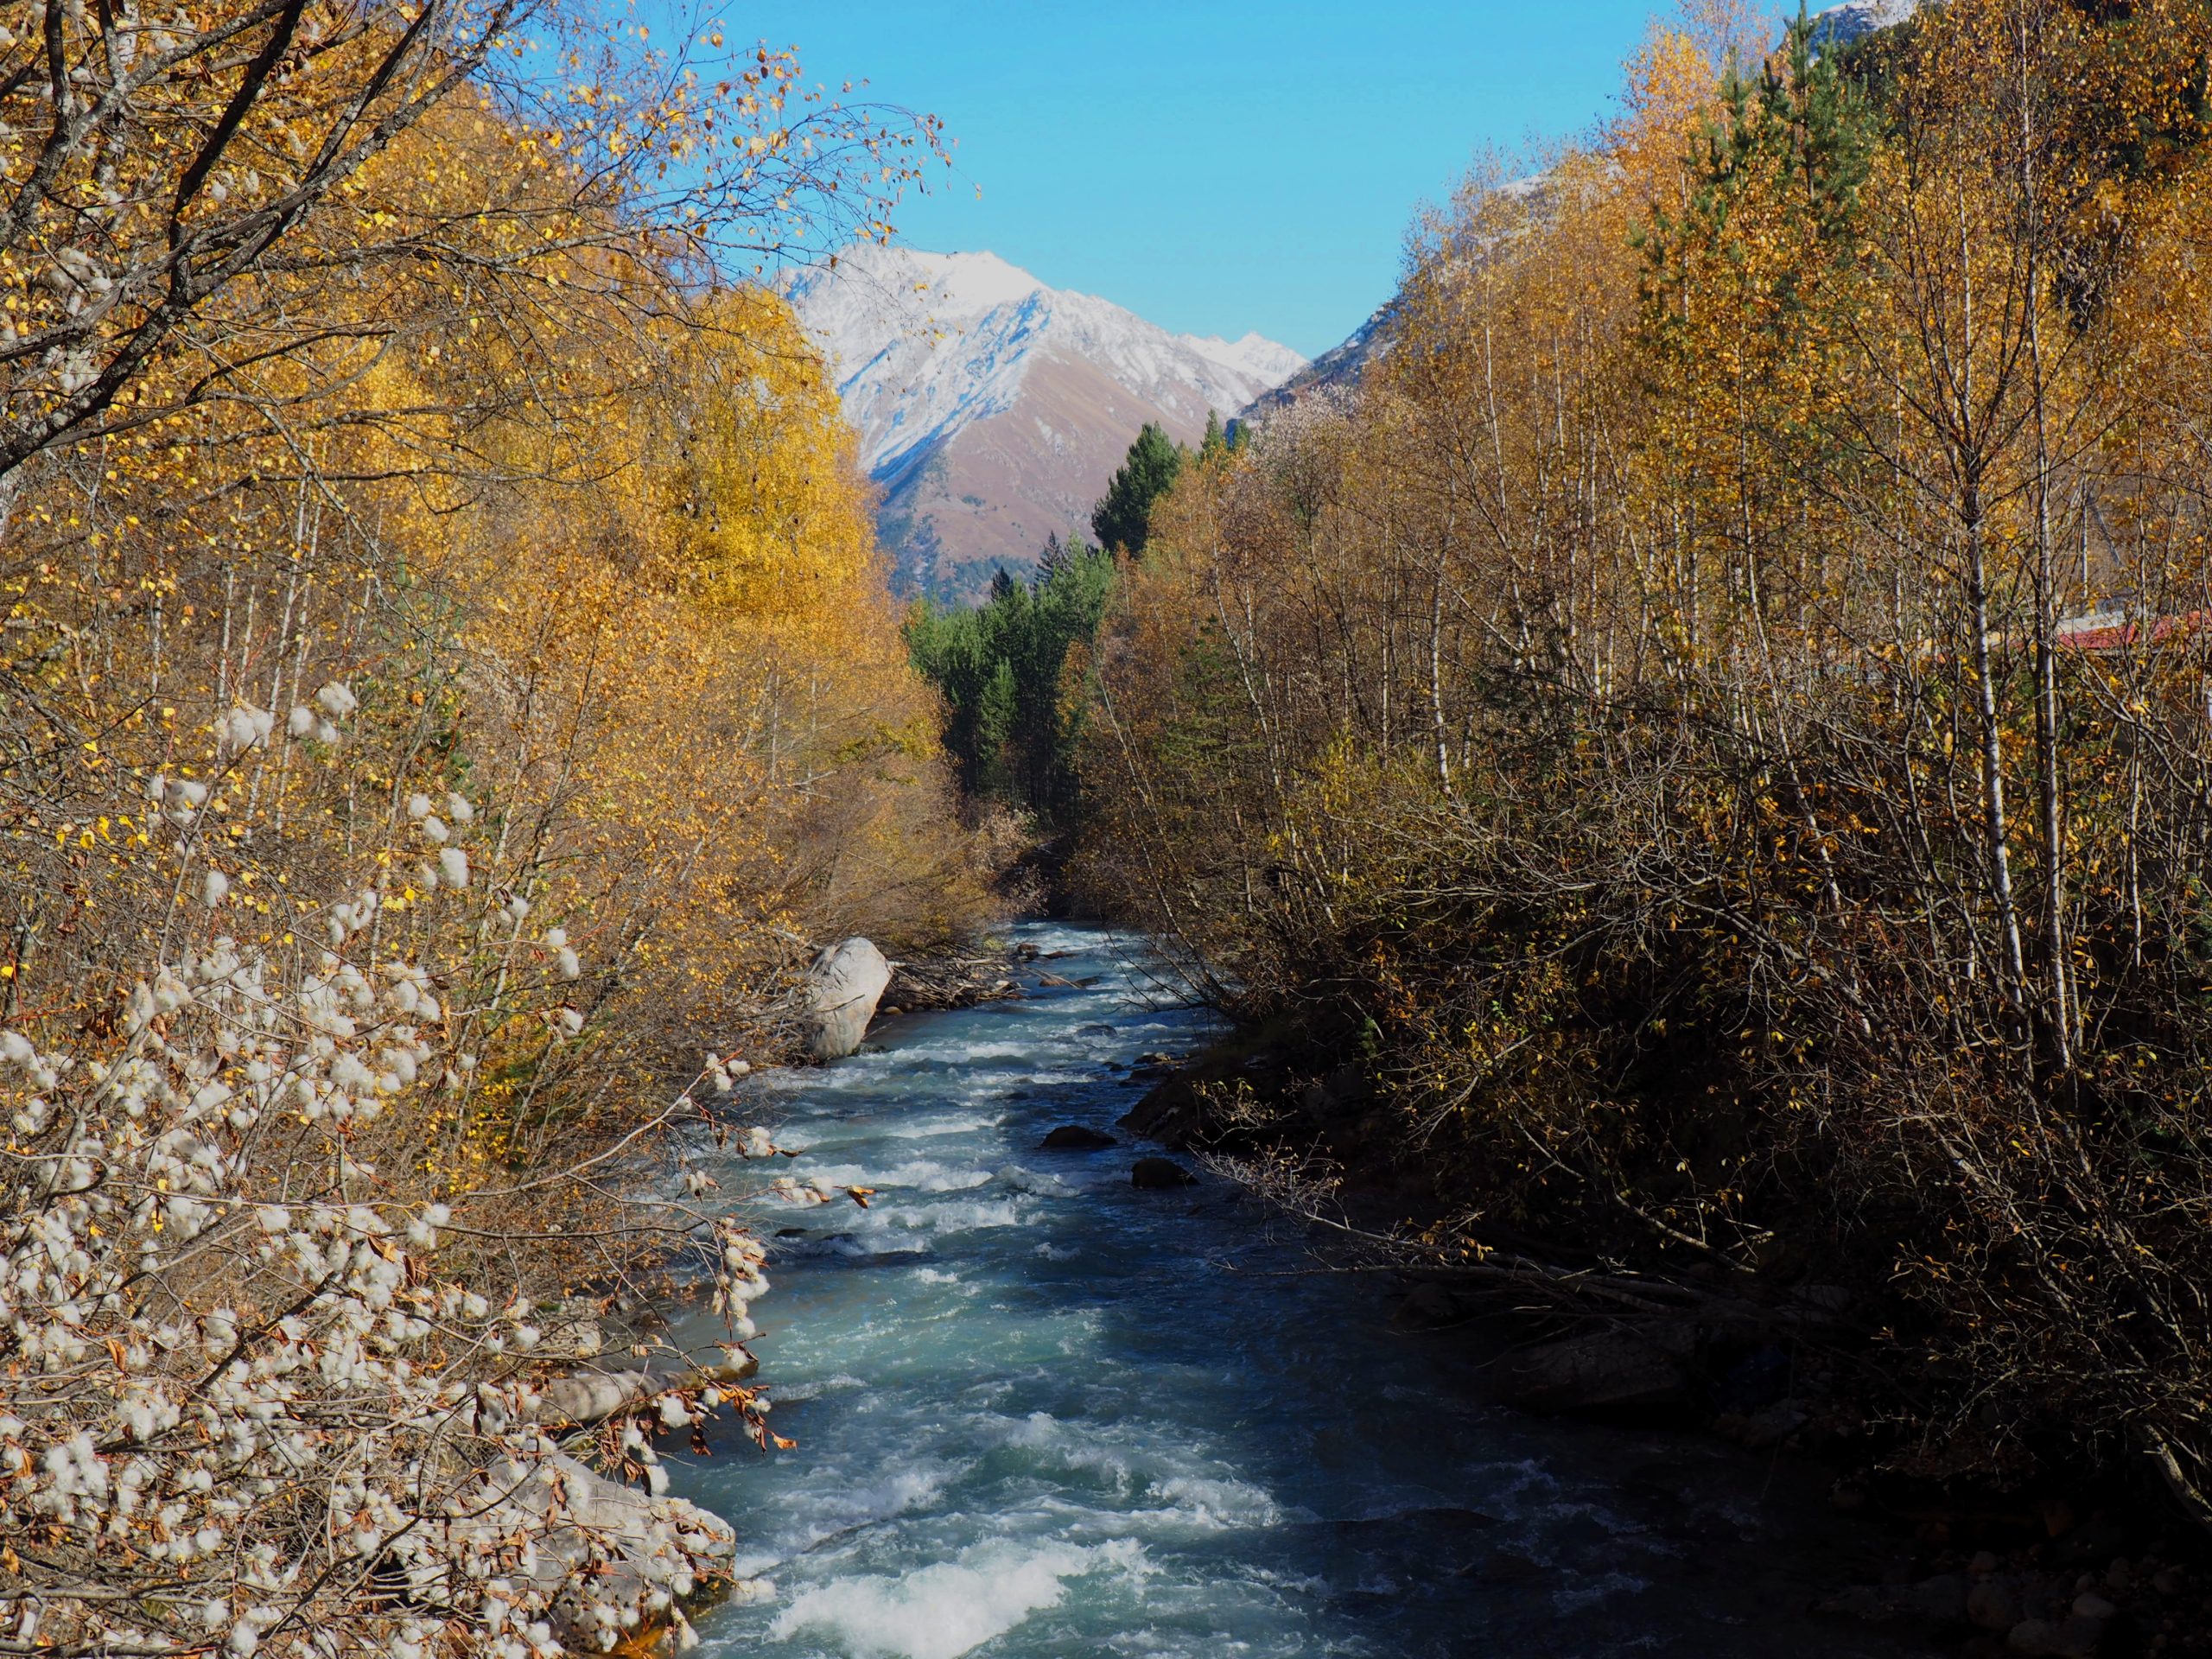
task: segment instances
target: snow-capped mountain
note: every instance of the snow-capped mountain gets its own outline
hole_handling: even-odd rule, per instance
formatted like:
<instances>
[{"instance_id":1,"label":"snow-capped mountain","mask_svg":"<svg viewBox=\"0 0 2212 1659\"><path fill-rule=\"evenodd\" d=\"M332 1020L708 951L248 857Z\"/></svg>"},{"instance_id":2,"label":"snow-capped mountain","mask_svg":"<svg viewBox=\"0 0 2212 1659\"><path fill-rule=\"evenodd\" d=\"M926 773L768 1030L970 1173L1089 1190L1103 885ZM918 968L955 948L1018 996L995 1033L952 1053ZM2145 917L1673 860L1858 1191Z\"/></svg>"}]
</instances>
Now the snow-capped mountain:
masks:
<instances>
[{"instance_id":1,"label":"snow-capped mountain","mask_svg":"<svg viewBox=\"0 0 2212 1659\"><path fill-rule=\"evenodd\" d=\"M1236 340L1172 334L1102 298L1052 289L990 252L938 254L861 245L791 281L786 289L802 322L830 365L870 473L886 490L882 523L903 586L951 596L977 594L1001 563L1018 573L1033 563L1048 534L1088 533L1089 513L1142 423L1154 421L1185 442L1197 439L1211 410L1226 418L1306 365L1298 353L1253 334Z\"/></svg>"}]
</instances>

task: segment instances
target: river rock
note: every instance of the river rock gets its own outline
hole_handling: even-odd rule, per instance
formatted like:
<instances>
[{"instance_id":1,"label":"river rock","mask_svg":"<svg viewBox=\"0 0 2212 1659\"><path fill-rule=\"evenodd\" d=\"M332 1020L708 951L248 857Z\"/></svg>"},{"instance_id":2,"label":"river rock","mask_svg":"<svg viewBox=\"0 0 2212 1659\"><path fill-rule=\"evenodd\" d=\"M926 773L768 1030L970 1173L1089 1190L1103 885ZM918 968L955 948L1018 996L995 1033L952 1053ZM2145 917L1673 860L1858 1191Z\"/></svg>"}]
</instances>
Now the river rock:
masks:
<instances>
[{"instance_id":1,"label":"river rock","mask_svg":"<svg viewBox=\"0 0 2212 1659\"><path fill-rule=\"evenodd\" d=\"M1967 1580L1961 1574L1946 1573L1912 1584L1881 1586L1859 1585L1815 1604L1815 1611L1874 1622L1903 1619L1936 1624L1955 1624L1965 1614L1969 1599Z\"/></svg>"},{"instance_id":2,"label":"river rock","mask_svg":"<svg viewBox=\"0 0 2212 1659\"><path fill-rule=\"evenodd\" d=\"M1686 1398L1694 1335L1688 1330L1661 1325L1651 1328L1602 1331L1523 1348L1502 1358L1491 1373L1491 1391L1502 1402L1536 1412L1632 1411L1677 1405Z\"/></svg>"},{"instance_id":3,"label":"river rock","mask_svg":"<svg viewBox=\"0 0 2212 1659\"><path fill-rule=\"evenodd\" d=\"M1936 1624L1955 1624L1965 1617L1970 1593L1969 1581L1965 1575L1954 1573L1936 1575L1911 1585L1901 1601L1902 1610L1910 1617Z\"/></svg>"},{"instance_id":4,"label":"river rock","mask_svg":"<svg viewBox=\"0 0 2212 1659\"><path fill-rule=\"evenodd\" d=\"M805 991L807 1052L816 1059L827 1062L856 1052L891 978L891 966L871 940L855 937L823 949L807 970Z\"/></svg>"},{"instance_id":5,"label":"river rock","mask_svg":"<svg viewBox=\"0 0 2212 1659\"><path fill-rule=\"evenodd\" d=\"M1131 1176L1132 1185L1140 1189L1151 1190L1169 1189L1196 1185L1196 1177L1172 1159L1151 1156L1140 1159L1132 1166Z\"/></svg>"},{"instance_id":6,"label":"river rock","mask_svg":"<svg viewBox=\"0 0 2212 1659\"><path fill-rule=\"evenodd\" d=\"M572 1652L600 1649L601 1625L590 1617L591 1605L609 1602L627 1604L639 1613L645 1634L662 1620L680 1650L695 1641L679 1608L731 1574L736 1548L736 1533L728 1522L679 1497L635 1490L602 1477L570 1457L557 1453L538 1463L505 1462L485 1471L486 1496L456 1503L448 1529L483 1531L487 1548L496 1546L509 1509L557 1516L562 1523L538 1544L533 1563L515 1573L555 1595L550 1611L556 1632Z\"/></svg>"},{"instance_id":7,"label":"river rock","mask_svg":"<svg viewBox=\"0 0 2212 1659\"><path fill-rule=\"evenodd\" d=\"M1738 1437L1743 1445L1752 1450L1764 1450L1781 1444L1809 1421L1808 1414L1799 1402L1785 1399L1750 1415L1743 1421Z\"/></svg>"},{"instance_id":8,"label":"river rock","mask_svg":"<svg viewBox=\"0 0 2212 1659\"><path fill-rule=\"evenodd\" d=\"M2056 1542L2053 1554L2057 1560L2069 1566L2090 1566L2107 1562L2124 1553L2129 1543L2127 1529L2120 1522L2101 1511L2070 1529L2058 1524L2063 1520L2070 1520L2063 1505L2054 1504L2047 1508L2046 1523Z\"/></svg>"},{"instance_id":9,"label":"river rock","mask_svg":"<svg viewBox=\"0 0 2212 1659\"><path fill-rule=\"evenodd\" d=\"M1084 1126L1070 1124L1056 1128L1046 1135L1040 1144L1043 1149L1085 1151L1107 1149L1119 1144L1112 1135Z\"/></svg>"},{"instance_id":10,"label":"river rock","mask_svg":"<svg viewBox=\"0 0 2212 1659\"><path fill-rule=\"evenodd\" d=\"M2095 1652L2104 1633L2105 1621L2075 1616L2058 1620L2031 1618L2015 1624L2006 1638L2008 1651L2040 1659L2083 1659Z\"/></svg>"},{"instance_id":11,"label":"river rock","mask_svg":"<svg viewBox=\"0 0 2212 1659\"><path fill-rule=\"evenodd\" d=\"M1967 1615L1970 1622L1980 1629L1999 1633L2008 1632L2021 1621L2024 1611L2018 1583L2012 1577L1993 1575L1980 1578L1970 1589L1967 1605Z\"/></svg>"},{"instance_id":12,"label":"river rock","mask_svg":"<svg viewBox=\"0 0 2212 1659\"><path fill-rule=\"evenodd\" d=\"M1393 1317L1395 1324L1414 1330L1435 1330L1464 1325L1481 1305L1479 1300L1460 1295L1448 1286L1432 1281L1416 1284L1407 1292Z\"/></svg>"}]
</instances>

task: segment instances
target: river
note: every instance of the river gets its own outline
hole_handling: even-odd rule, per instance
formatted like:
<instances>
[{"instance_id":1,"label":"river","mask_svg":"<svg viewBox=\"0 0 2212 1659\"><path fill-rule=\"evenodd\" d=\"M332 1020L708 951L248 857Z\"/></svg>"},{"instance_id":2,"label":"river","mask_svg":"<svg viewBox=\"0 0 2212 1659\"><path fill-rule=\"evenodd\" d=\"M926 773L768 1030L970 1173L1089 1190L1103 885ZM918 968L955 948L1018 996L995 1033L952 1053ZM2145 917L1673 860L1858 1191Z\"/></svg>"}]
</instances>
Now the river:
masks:
<instances>
[{"instance_id":1,"label":"river","mask_svg":"<svg viewBox=\"0 0 2212 1659\"><path fill-rule=\"evenodd\" d=\"M1103 934L1036 924L1017 932L1042 953L1024 1001L885 1021L864 1053L826 1069L760 1078L750 1103L804 1155L792 1172L877 1189L873 1206L766 1212L763 1226L806 1230L777 1240L756 1348L789 1451L766 1456L725 1434L712 1458L676 1466L675 1489L733 1520L743 1538L742 1573L773 1581L773 1599L706 1614L704 1654L778 1659L1022 1659L1099 1655L1408 1659L1634 1654L1889 1656L1930 1650L1802 1611L1821 1589L1881 1574L1880 1538L1831 1513L1812 1474L1700 1436L1541 1421L1483 1406L1471 1386L1471 1339L1394 1329L1391 1297L1375 1278L1310 1272L1314 1261L1224 1183L1160 1192L1132 1188L1133 1146L1084 1154L1039 1151L1042 1135L1062 1122L1109 1128L1142 1090L1128 1069L1147 1051L1186 1051L1206 1035L1204 1015L1157 1003L1144 965ZM723 1170L733 1190L758 1170Z\"/></svg>"}]
</instances>

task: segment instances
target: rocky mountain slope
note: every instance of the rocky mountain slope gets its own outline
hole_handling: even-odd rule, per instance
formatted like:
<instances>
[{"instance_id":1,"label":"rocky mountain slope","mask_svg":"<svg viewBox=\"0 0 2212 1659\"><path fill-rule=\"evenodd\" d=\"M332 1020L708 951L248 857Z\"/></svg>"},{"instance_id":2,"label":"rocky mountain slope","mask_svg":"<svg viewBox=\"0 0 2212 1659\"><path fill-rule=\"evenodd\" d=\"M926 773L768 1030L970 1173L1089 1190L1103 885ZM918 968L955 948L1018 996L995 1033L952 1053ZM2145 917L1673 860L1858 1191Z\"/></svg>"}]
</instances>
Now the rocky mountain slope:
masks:
<instances>
[{"instance_id":1,"label":"rocky mountain slope","mask_svg":"<svg viewBox=\"0 0 2212 1659\"><path fill-rule=\"evenodd\" d=\"M1271 388L1236 413L1238 422L1260 422L1317 392L1355 385L1369 363L1389 350L1398 304L1395 298L1376 309L1348 339L1314 359L1280 385Z\"/></svg>"},{"instance_id":2,"label":"rocky mountain slope","mask_svg":"<svg viewBox=\"0 0 2212 1659\"><path fill-rule=\"evenodd\" d=\"M902 588L950 598L979 594L1001 565L1018 573L1032 566L1048 534L1088 533L1088 514L1142 423L1154 421L1186 442L1200 436L1211 410L1226 418L1306 365L1298 353L1253 334L1236 340L1172 334L1103 299L1051 288L990 252L941 254L861 245L791 281L787 290L804 324L831 364L847 412L861 435L864 463L886 492L881 522Z\"/></svg>"},{"instance_id":3,"label":"rocky mountain slope","mask_svg":"<svg viewBox=\"0 0 2212 1659\"><path fill-rule=\"evenodd\" d=\"M1395 296L1378 308L1352 334L1237 410L1239 422L1257 423L1312 396L1354 387L1370 363L1388 353L1393 344L1399 302ZM1815 41L1822 46L1847 46L1878 31L1908 22L1919 10L1923 0L1847 0L1813 12ZM1546 188L1545 175L1540 175L1507 183L1502 190L1536 196Z\"/></svg>"},{"instance_id":4,"label":"rocky mountain slope","mask_svg":"<svg viewBox=\"0 0 2212 1659\"><path fill-rule=\"evenodd\" d=\"M1847 44L1865 35L1909 20L1919 8L1920 0L1849 0L1815 12L1815 35L1821 43Z\"/></svg>"}]
</instances>

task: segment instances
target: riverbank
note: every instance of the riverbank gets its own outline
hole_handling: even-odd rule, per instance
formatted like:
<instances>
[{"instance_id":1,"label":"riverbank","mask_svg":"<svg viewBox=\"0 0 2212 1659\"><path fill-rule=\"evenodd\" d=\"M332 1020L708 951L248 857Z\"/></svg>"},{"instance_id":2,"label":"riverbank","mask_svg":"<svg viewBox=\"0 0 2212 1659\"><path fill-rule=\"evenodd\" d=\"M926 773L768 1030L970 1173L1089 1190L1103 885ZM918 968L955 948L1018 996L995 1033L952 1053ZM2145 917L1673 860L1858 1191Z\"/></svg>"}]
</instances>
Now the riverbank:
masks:
<instances>
[{"instance_id":1,"label":"riverbank","mask_svg":"<svg viewBox=\"0 0 2212 1659\"><path fill-rule=\"evenodd\" d=\"M1455 1352L1461 1388L1516 1410L1694 1429L1760 1454L1801 1459L1825 1485L1823 1503L1877 1527L1891 1541L1880 1578L1833 1585L1815 1604L1830 1617L1916 1630L1963 1655L2212 1652L2212 1550L2203 1529L2151 1467L2056 1459L2011 1485L1977 1475L1946 1481L1916 1465L1900 1433L1913 1381L1895 1345L1896 1315L1877 1286L1819 1283L1801 1269L1777 1275L1728 1270L1683 1251L1595 1255L1546 1237L1541 1212L1503 1226L1458 1212L1429 1170L1408 1157L1391 1109L1342 1033L1315 1021L1225 1032L1165 1070L1121 1122L1132 1131L1217 1160L1262 1198L1315 1224L1324 1252L1344 1269L1380 1273L1392 1285L1399 1322ZM1439 1235L1476 1246L1440 1251Z\"/></svg>"}]
</instances>

